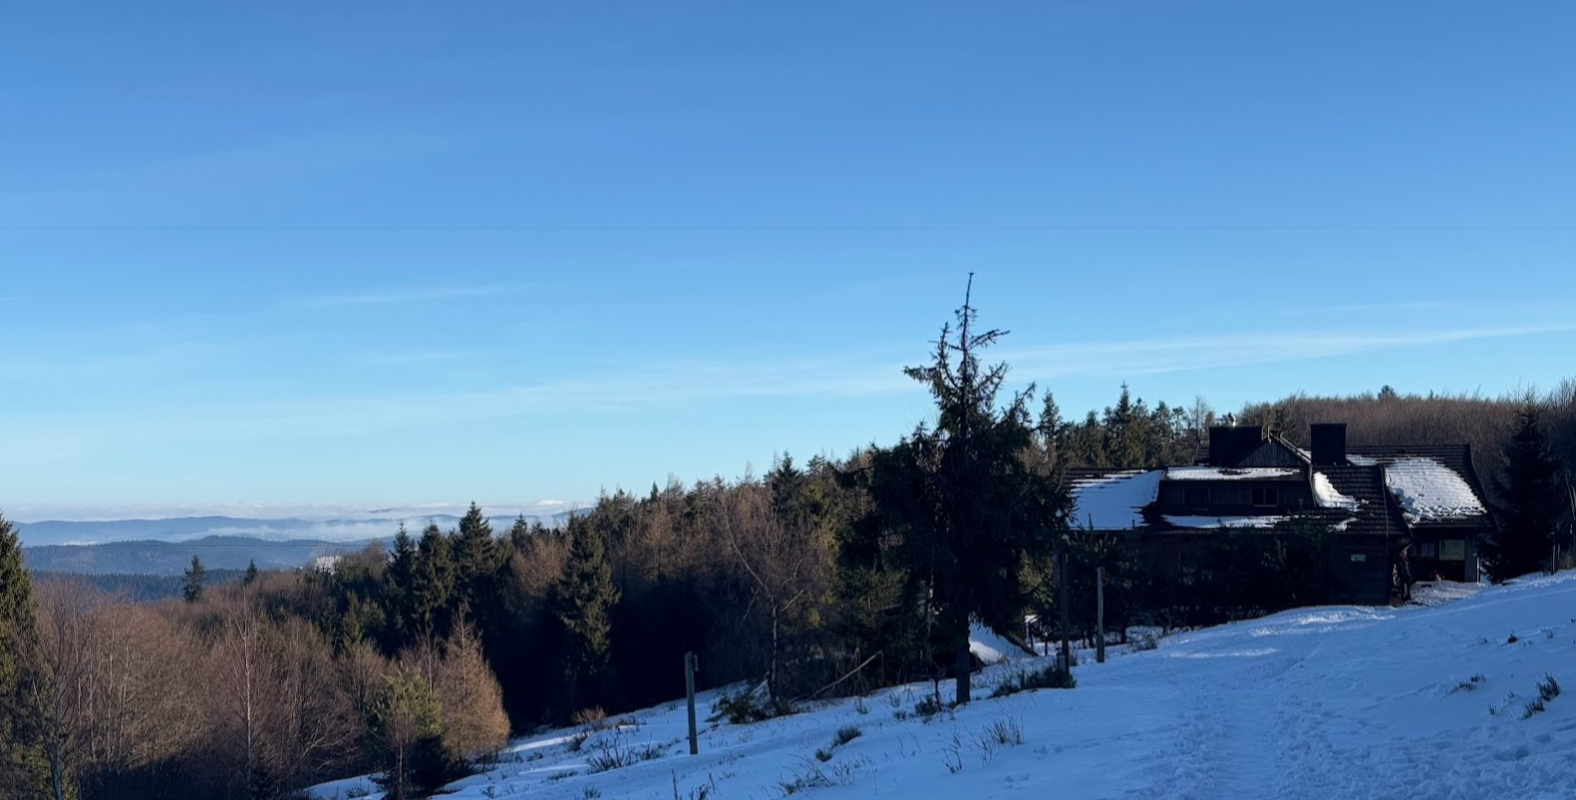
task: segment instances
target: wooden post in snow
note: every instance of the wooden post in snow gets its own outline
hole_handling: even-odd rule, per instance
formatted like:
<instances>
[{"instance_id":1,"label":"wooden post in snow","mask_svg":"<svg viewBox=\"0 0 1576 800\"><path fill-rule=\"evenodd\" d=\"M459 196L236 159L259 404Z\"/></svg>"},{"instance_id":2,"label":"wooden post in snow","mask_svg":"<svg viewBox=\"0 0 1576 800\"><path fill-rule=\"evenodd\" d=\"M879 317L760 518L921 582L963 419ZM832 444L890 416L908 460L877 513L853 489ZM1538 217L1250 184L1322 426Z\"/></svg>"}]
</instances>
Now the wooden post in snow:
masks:
<instances>
[{"instance_id":1,"label":"wooden post in snow","mask_svg":"<svg viewBox=\"0 0 1576 800\"><path fill-rule=\"evenodd\" d=\"M687 700L689 743L690 755L698 755L698 737L694 679L694 674L697 668L697 657L691 652L686 652L685 657L685 676Z\"/></svg>"},{"instance_id":2,"label":"wooden post in snow","mask_svg":"<svg viewBox=\"0 0 1576 800\"><path fill-rule=\"evenodd\" d=\"M1061 639L1060 651L1058 657L1058 668L1064 673L1071 673L1069 601L1068 587L1069 539L1065 533L1062 537L1058 573Z\"/></svg>"},{"instance_id":3,"label":"wooden post in snow","mask_svg":"<svg viewBox=\"0 0 1576 800\"><path fill-rule=\"evenodd\" d=\"M1104 574L1104 567L1097 567L1097 663L1105 663L1106 653L1106 648L1104 618L1104 596L1103 592Z\"/></svg>"}]
</instances>

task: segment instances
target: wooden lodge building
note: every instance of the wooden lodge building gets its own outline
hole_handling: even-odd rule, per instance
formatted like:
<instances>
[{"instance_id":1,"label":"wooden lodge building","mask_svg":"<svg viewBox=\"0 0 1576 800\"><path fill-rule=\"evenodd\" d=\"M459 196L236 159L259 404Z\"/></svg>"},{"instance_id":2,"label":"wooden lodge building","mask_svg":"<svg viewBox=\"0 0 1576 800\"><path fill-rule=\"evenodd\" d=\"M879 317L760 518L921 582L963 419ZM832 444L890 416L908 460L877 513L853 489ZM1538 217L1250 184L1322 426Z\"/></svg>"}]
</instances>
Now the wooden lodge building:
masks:
<instances>
[{"instance_id":1,"label":"wooden lodge building","mask_svg":"<svg viewBox=\"0 0 1576 800\"><path fill-rule=\"evenodd\" d=\"M1116 533L1142 546L1163 548L1181 553L1225 529L1267 531L1289 523L1311 521L1327 526L1335 534L1338 564L1349 602L1387 604L1398 589L1396 578L1408 570L1415 580L1477 581L1479 576L1478 543L1493 530L1483 490L1473 467L1469 445L1401 447L1347 447L1345 424L1314 424L1311 431L1312 450L1305 450L1257 426L1212 427L1207 448L1201 448L1194 464L1147 470L1070 469L1075 528Z\"/></svg>"}]
</instances>

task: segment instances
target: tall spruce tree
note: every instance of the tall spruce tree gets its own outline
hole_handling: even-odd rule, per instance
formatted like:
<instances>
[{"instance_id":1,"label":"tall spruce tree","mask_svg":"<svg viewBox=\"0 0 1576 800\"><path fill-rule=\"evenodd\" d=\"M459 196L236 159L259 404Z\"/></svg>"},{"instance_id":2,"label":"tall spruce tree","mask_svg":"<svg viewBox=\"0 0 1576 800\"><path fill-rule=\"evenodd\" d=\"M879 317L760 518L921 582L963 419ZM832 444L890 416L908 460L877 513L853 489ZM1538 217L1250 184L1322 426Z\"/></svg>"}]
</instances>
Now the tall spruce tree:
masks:
<instances>
[{"instance_id":1,"label":"tall spruce tree","mask_svg":"<svg viewBox=\"0 0 1576 800\"><path fill-rule=\"evenodd\" d=\"M402 522L395 535L388 568L385 577L387 588L384 595L387 606L385 612L391 624L390 643L397 648L409 643L417 627L414 611L415 599L414 595L417 564L417 546L406 527Z\"/></svg>"},{"instance_id":2,"label":"tall spruce tree","mask_svg":"<svg viewBox=\"0 0 1576 800\"><path fill-rule=\"evenodd\" d=\"M1017 629L1027 597L1022 576L1025 562L1050 551L1055 529L1065 524L1067 497L1054 474L1033 469L1034 429L1028 409L1033 387L1000 404L1008 365L981 366L979 354L1007 333L1000 330L977 331L971 278L963 306L956 313L956 327L943 326L931 365L905 369L906 374L929 387L938 410L934 429L922 425L910 438L912 457L900 468L915 475L888 483L915 497L877 497L905 510L906 526L915 546L906 549L911 570L929 575L939 636L953 649L957 702L966 703L971 699L969 636L971 619L977 617L994 627Z\"/></svg>"},{"instance_id":3,"label":"tall spruce tree","mask_svg":"<svg viewBox=\"0 0 1576 800\"><path fill-rule=\"evenodd\" d=\"M193 555L189 566L185 571L185 583L183 589L184 600L188 603L195 603L200 601L203 595L206 573L205 569L197 555Z\"/></svg>"},{"instance_id":4,"label":"tall spruce tree","mask_svg":"<svg viewBox=\"0 0 1576 800\"><path fill-rule=\"evenodd\" d=\"M571 518L569 529L570 549L564 575L558 590L558 618L564 635L565 651L565 674L569 712L601 691L608 673L611 653L611 614L621 595L614 584L606 550L605 533L593 522Z\"/></svg>"},{"instance_id":5,"label":"tall spruce tree","mask_svg":"<svg viewBox=\"0 0 1576 800\"><path fill-rule=\"evenodd\" d=\"M1147 410L1140 400L1135 406L1128 385L1123 382L1116 407L1105 408L1104 423L1106 431L1106 452L1111 462L1111 466L1128 469L1146 466L1146 442Z\"/></svg>"},{"instance_id":6,"label":"tall spruce tree","mask_svg":"<svg viewBox=\"0 0 1576 800\"><path fill-rule=\"evenodd\" d=\"M41 800L53 796L50 765L44 754L44 735L41 681L44 677L40 658L36 609L32 595L30 576L23 563L19 536L12 525L0 515L0 797L22 800Z\"/></svg>"},{"instance_id":7,"label":"tall spruce tree","mask_svg":"<svg viewBox=\"0 0 1576 800\"><path fill-rule=\"evenodd\" d=\"M455 572L450 541L435 524L429 524L422 534L417 547L411 595L411 617L415 624L415 632L445 639L450 633L455 605Z\"/></svg>"},{"instance_id":8,"label":"tall spruce tree","mask_svg":"<svg viewBox=\"0 0 1576 800\"><path fill-rule=\"evenodd\" d=\"M254 560L249 560L249 564L244 574L243 581L243 585L249 586L257 581L259 575L259 571Z\"/></svg>"},{"instance_id":9,"label":"tall spruce tree","mask_svg":"<svg viewBox=\"0 0 1576 800\"><path fill-rule=\"evenodd\" d=\"M522 553L526 551L534 531L532 525L522 513L512 523L508 535L510 543L514 550Z\"/></svg>"},{"instance_id":10,"label":"tall spruce tree","mask_svg":"<svg viewBox=\"0 0 1576 800\"><path fill-rule=\"evenodd\" d=\"M503 564L503 551L494 537L490 522L476 503L472 502L467 512L460 521L452 543L456 575L456 593L458 602L467 610L470 620L483 629L487 628L485 621L494 605L498 574Z\"/></svg>"},{"instance_id":11,"label":"tall spruce tree","mask_svg":"<svg viewBox=\"0 0 1576 800\"><path fill-rule=\"evenodd\" d=\"M1503 479L1495 479L1498 496L1498 531L1482 545L1484 558L1492 579L1501 581L1539 570L1551 557L1551 547L1565 507L1565 492L1561 477L1562 465L1552 452L1540 423L1537 404L1529 400L1519 411L1514 432L1504 452L1506 465Z\"/></svg>"}]
</instances>

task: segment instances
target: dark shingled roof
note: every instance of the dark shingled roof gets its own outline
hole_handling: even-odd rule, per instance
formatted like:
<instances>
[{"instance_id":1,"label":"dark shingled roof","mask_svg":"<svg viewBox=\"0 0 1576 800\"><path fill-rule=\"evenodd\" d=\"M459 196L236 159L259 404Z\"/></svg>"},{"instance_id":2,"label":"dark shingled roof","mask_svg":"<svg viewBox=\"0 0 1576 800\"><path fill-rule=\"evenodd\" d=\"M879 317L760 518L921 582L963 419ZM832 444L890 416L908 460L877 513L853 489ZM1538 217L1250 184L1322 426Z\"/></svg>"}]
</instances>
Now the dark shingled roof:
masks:
<instances>
[{"instance_id":1,"label":"dark shingled roof","mask_svg":"<svg viewBox=\"0 0 1576 800\"><path fill-rule=\"evenodd\" d=\"M1470 445L1458 445L1348 446L1347 454L1374 460L1376 464L1321 465L1311 468L1325 475L1338 492L1361 503L1356 511L1339 508L1315 508L1296 512L1296 516L1326 523L1348 534L1404 537L1409 530L1436 530L1453 529L1482 530L1493 524L1488 515L1407 524L1399 505L1385 484L1384 465L1406 458L1430 458L1460 475L1486 507L1486 494L1473 467ZM1069 487L1127 470L1108 468L1070 468L1064 471ZM1142 513L1152 532L1198 532L1202 529L1178 527L1168 524L1152 505ZM1196 465L1208 465L1208 446L1199 446L1195 458Z\"/></svg>"},{"instance_id":2,"label":"dark shingled roof","mask_svg":"<svg viewBox=\"0 0 1576 800\"><path fill-rule=\"evenodd\" d=\"M1410 458L1426 458L1438 462L1461 476L1484 507L1488 508L1487 496L1473 466L1470 444L1447 445L1351 446L1347 451L1349 456L1359 456L1373 459L1383 464ZM1484 514L1446 520L1424 521L1413 523L1410 527L1416 530L1465 529L1481 529L1492 526L1492 516Z\"/></svg>"},{"instance_id":3,"label":"dark shingled roof","mask_svg":"<svg viewBox=\"0 0 1576 800\"><path fill-rule=\"evenodd\" d=\"M1359 508L1354 512L1343 509L1320 509L1311 513L1333 525L1355 518L1344 530L1349 533L1399 535L1405 530L1399 509L1385 486L1382 466L1325 465L1314 468L1318 472L1324 474L1337 492L1360 502Z\"/></svg>"}]
</instances>

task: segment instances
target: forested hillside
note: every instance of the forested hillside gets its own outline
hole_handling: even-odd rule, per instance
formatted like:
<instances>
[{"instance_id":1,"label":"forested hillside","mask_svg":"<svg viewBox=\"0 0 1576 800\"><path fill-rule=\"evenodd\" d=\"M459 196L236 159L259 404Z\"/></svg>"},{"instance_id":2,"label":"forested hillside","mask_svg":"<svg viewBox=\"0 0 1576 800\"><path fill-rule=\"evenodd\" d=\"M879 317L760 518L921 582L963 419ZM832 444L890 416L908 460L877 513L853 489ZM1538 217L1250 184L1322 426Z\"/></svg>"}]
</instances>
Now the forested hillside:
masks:
<instances>
[{"instance_id":1,"label":"forested hillside","mask_svg":"<svg viewBox=\"0 0 1576 800\"><path fill-rule=\"evenodd\" d=\"M970 621L1017 634L1030 611L1050 620L1059 613L1052 557L1068 529L1070 506L1061 471L1070 466L1136 467L1189 462L1218 415L1203 402L1147 405L1123 388L1114 405L1069 424L1048 395L1006 391L1006 370L979 360L1001 332L980 330L967 304L925 365L908 372L933 394L937 416L894 444L864 446L845 458L778 459L765 474L612 492L559 529L521 518L502 531L474 504L452 529L390 530L392 546L374 545L317 569L246 574L223 585L194 558L181 585L183 599L146 603L55 576L29 581L14 530L0 522L0 735L0 757L17 779L0 787L5 797L160 798L277 798L332 777L379 771L394 797L415 796L477 767L514 732L599 717L683 696L683 654L700 656L700 687L759 686L724 702L728 715L744 721L791 713L805 701L917 680L956 682L952 698L970 700ZM1107 627L1121 638L1129 625L1196 626L1330 599L1329 530L1290 529L1221 535L1193 556L1186 588L1109 536L1069 534L1068 609L1077 636L1094 634L1093 569L1105 567ZM1270 424L1296 440L1310 421L1347 421L1355 444L1472 442L1485 472L1493 475L1515 432L1545 434L1549 450L1569 455L1575 438L1572 384L1535 402L1395 395L1334 399L1299 397L1242 409L1239 419Z\"/></svg>"}]
</instances>

